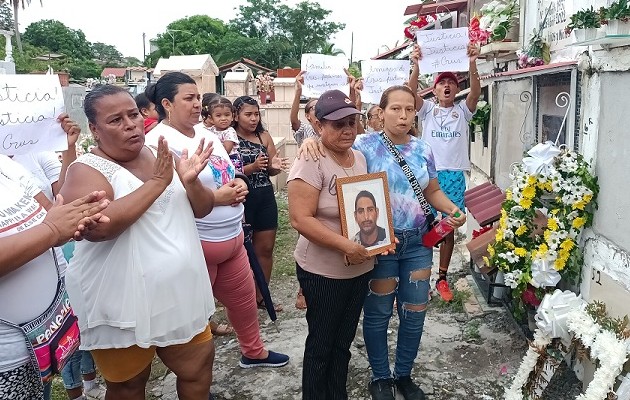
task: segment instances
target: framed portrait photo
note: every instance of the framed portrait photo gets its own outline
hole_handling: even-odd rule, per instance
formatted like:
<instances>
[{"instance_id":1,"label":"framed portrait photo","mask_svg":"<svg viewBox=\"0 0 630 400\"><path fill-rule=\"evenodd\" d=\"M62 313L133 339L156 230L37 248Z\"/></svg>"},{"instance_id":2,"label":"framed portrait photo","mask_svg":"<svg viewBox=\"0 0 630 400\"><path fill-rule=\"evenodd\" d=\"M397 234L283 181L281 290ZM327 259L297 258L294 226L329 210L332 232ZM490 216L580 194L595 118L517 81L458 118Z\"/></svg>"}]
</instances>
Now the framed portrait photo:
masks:
<instances>
[{"instance_id":1,"label":"framed portrait photo","mask_svg":"<svg viewBox=\"0 0 630 400\"><path fill-rule=\"evenodd\" d=\"M348 177L340 177L336 179L336 184L340 214L342 234L347 238L363 245L371 256L376 255L395 248L394 234L387 176L385 172L367 174Z\"/></svg>"}]
</instances>

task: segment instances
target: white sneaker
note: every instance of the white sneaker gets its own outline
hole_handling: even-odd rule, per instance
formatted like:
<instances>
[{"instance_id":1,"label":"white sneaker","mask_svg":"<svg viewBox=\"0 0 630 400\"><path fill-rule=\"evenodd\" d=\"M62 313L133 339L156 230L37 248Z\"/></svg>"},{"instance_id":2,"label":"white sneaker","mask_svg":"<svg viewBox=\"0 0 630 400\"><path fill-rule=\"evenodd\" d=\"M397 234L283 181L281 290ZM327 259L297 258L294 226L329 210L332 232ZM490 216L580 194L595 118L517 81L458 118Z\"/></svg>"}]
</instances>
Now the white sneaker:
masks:
<instances>
[{"instance_id":1,"label":"white sneaker","mask_svg":"<svg viewBox=\"0 0 630 400\"><path fill-rule=\"evenodd\" d=\"M84 395L87 399L92 400L100 400L104 399L106 390L102 385L98 384L89 390L84 390Z\"/></svg>"}]
</instances>

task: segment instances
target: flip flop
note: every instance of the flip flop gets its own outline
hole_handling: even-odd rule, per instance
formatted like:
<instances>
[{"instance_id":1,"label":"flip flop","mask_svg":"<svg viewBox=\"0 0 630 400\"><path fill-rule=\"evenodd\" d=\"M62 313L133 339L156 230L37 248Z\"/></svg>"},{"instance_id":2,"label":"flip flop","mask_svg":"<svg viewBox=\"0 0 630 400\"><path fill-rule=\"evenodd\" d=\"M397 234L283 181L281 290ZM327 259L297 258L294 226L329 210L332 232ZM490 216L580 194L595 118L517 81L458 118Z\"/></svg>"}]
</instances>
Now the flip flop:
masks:
<instances>
[{"instance_id":1,"label":"flip flop","mask_svg":"<svg viewBox=\"0 0 630 400\"><path fill-rule=\"evenodd\" d=\"M213 335L218 336L225 336L234 333L234 328L224 323L219 324L213 321L210 322L211 327L211 331Z\"/></svg>"}]
</instances>

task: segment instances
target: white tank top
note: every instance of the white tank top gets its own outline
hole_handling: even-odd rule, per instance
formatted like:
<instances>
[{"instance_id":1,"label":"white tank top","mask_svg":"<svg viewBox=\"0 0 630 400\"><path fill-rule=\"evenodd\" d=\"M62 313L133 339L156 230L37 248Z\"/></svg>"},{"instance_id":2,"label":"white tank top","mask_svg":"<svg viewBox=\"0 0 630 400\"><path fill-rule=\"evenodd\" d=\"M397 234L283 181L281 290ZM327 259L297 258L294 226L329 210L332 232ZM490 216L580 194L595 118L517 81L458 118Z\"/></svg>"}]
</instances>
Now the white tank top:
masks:
<instances>
[{"instance_id":1,"label":"white tank top","mask_svg":"<svg viewBox=\"0 0 630 400\"><path fill-rule=\"evenodd\" d=\"M151 346L161 347L185 343L204 330L215 308L209 276L194 221L193 213L183 186L175 174L171 184L139 219L115 239L101 242L78 241L66 275L66 283L71 302L78 317L81 334L82 349L122 348L137 345L144 348ZM130 172L115 163L93 154L85 154L76 161L87 165L102 173L114 189L114 201L138 189L144 183Z\"/></svg>"}]
</instances>

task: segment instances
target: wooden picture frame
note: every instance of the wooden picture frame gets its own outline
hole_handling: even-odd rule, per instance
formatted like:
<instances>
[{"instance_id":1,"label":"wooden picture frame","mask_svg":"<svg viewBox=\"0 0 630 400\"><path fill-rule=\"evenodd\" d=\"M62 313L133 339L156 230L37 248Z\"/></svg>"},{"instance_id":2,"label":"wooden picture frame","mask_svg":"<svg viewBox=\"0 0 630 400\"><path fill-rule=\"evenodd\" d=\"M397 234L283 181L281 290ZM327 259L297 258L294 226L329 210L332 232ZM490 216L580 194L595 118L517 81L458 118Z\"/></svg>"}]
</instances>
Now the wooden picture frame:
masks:
<instances>
[{"instance_id":1,"label":"wooden picture frame","mask_svg":"<svg viewBox=\"0 0 630 400\"><path fill-rule=\"evenodd\" d=\"M379 172L348 177L337 177L336 186L340 215L342 235L347 238L365 246L370 256L380 254L386 251L396 249L391 206L386 172ZM366 239L374 240L365 244Z\"/></svg>"}]
</instances>

